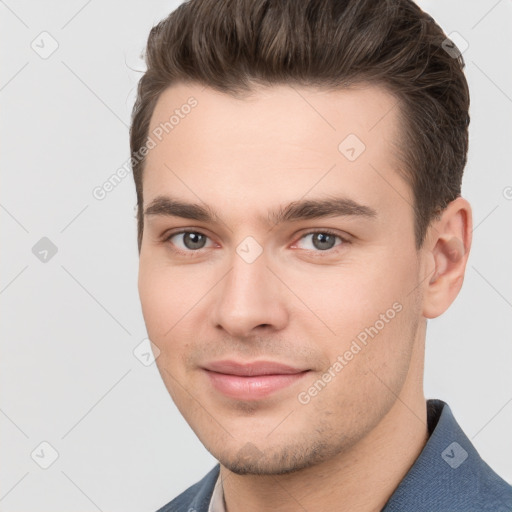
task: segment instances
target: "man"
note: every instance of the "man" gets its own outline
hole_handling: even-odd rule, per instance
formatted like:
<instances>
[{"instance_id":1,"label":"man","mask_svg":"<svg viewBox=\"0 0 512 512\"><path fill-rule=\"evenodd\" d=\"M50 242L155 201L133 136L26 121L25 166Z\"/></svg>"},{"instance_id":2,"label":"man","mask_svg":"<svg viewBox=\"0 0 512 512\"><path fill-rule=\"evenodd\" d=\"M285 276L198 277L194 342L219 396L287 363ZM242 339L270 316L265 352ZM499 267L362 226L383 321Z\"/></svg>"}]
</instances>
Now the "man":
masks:
<instances>
[{"instance_id":1,"label":"man","mask_svg":"<svg viewBox=\"0 0 512 512\"><path fill-rule=\"evenodd\" d=\"M462 57L433 20L409 0L190 0L151 30L147 48L147 71L139 83L130 136L133 167L138 202L139 290L148 335L159 352L157 363L163 381L182 415L219 463L204 478L160 510L165 511L451 511L512 511L512 488L481 459L442 400L424 400L423 369L427 319L438 317L450 306L461 288L471 243L471 205L459 195L468 146L469 96Z\"/></svg>"}]
</instances>

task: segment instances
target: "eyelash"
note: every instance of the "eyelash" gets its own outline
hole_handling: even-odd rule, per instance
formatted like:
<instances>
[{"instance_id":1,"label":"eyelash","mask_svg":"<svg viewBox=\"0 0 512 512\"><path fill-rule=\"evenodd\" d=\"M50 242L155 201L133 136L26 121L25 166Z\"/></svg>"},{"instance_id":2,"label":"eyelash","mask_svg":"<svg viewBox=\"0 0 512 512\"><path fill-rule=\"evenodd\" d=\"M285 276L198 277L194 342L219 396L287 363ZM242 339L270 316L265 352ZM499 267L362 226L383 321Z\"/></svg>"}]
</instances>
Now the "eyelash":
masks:
<instances>
[{"instance_id":1,"label":"eyelash","mask_svg":"<svg viewBox=\"0 0 512 512\"><path fill-rule=\"evenodd\" d=\"M298 240L301 240L307 236L321 233L322 234L331 235L340 239L342 243L337 245L330 249L324 251L318 250L311 250L303 249L303 250L317 254L321 254L325 253L330 254L336 252L336 248L350 243L350 240L328 229L323 229L321 230L314 230L303 234ZM181 230L183 231L173 232L164 238L164 242L169 242L173 245L170 241L172 237L182 234L190 233L199 234L209 238L208 236L200 231L190 230ZM202 249L192 250L184 250L173 247L173 251L183 256L189 257L193 257L202 251Z\"/></svg>"}]
</instances>

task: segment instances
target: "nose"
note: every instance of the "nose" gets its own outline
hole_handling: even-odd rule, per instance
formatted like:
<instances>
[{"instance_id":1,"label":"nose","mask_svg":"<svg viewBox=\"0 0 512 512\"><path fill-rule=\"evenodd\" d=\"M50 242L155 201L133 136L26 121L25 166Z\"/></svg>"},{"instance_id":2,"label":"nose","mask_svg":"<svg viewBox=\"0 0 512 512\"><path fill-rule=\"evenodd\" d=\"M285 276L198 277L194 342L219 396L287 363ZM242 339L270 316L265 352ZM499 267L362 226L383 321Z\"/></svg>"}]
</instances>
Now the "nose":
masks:
<instances>
[{"instance_id":1,"label":"nose","mask_svg":"<svg viewBox=\"0 0 512 512\"><path fill-rule=\"evenodd\" d=\"M267 261L263 253L257 260L249 263L234 253L231 269L216 289L215 305L213 309L213 321L216 328L222 329L233 337L244 337L254 334L256 330L266 329L271 331L284 329L288 321L288 311L285 303L286 299L282 284L267 266Z\"/></svg>"}]
</instances>

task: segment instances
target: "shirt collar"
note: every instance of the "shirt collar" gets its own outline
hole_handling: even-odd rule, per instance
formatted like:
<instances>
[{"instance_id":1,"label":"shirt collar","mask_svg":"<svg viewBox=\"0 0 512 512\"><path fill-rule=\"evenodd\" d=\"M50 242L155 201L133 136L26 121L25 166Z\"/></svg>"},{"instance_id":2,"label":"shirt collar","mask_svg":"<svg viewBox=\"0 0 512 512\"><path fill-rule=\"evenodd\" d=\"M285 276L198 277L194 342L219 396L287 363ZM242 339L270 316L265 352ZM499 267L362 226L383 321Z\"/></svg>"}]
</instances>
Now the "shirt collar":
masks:
<instances>
[{"instance_id":1,"label":"shirt collar","mask_svg":"<svg viewBox=\"0 0 512 512\"><path fill-rule=\"evenodd\" d=\"M219 473L213 492L209 507L207 512L226 512L225 502L224 497L220 474Z\"/></svg>"},{"instance_id":2,"label":"shirt collar","mask_svg":"<svg viewBox=\"0 0 512 512\"><path fill-rule=\"evenodd\" d=\"M388 501L382 512L391 512L405 510L415 510L415 512L430 512L438 510L449 510L453 512L461 512L481 510L509 511L511 504L505 505L504 500L510 500L510 488L481 458L473 445L457 423L449 406L441 400L427 400L427 413L429 428L431 435L419 456Z\"/></svg>"}]
</instances>

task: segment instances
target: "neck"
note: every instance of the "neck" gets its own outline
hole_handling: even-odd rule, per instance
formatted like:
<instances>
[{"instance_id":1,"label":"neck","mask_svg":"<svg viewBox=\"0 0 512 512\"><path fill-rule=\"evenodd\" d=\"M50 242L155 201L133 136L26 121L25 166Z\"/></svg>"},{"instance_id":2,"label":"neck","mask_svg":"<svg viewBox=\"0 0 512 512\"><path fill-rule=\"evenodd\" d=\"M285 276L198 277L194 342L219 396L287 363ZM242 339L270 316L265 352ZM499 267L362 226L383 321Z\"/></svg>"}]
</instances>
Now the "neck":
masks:
<instances>
[{"instance_id":1,"label":"neck","mask_svg":"<svg viewBox=\"0 0 512 512\"><path fill-rule=\"evenodd\" d=\"M421 452L428 439L426 404L420 379L423 374L423 359L419 357L418 368L411 367L402 391L390 410L370 433L349 449L322 463L290 474L280 475L237 475L221 465L220 472L227 512L271 512L288 512L300 510L329 510L371 512L380 512Z\"/></svg>"}]
</instances>

